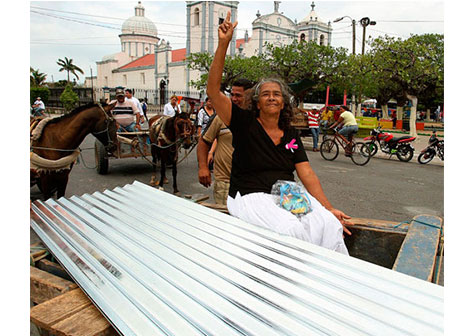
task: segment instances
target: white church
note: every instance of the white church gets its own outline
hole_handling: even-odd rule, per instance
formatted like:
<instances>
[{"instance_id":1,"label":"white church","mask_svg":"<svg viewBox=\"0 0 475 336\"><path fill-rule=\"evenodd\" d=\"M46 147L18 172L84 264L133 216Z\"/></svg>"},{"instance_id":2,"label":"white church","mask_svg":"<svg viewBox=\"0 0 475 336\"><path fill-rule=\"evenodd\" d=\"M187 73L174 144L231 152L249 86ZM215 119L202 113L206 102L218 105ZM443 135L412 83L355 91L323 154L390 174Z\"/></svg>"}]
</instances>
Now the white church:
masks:
<instances>
[{"instance_id":1,"label":"white church","mask_svg":"<svg viewBox=\"0 0 475 336\"><path fill-rule=\"evenodd\" d=\"M159 100L163 103L167 101L166 92L178 92L191 98L200 98L198 91L189 85L190 81L199 79L200 71L187 69L186 57L192 53L203 52L214 53L218 41L217 32L218 26L224 19L227 12L231 11L231 20L236 21L238 14L238 1L186 1L186 48L174 49L170 43L160 38L155 24L145 16L145 9L140 0L135 8L135 15L125 21L119 34L121 51L112 55L105 56L97 63L97 75L94 86L102 89L106 94L110 90L112 94L115 87L124 87L136 90L135 96L139 98L147 97L150 104L157 104ZM239 54L248 57L262 53L266 42L285 46L295 40L315 40L322 45L330 45L332 30L330 22L325 23L316 15L314 2L311 3L309 13L299 22L291 20L278 10L280 1L274 1L274 12L262 16L258 11L252 25L251 37L246 30L244 38L237 39L234 37L228 52L231 56ZM143 92L152 92L149 96Z\"/></svg>"}]
</instances>

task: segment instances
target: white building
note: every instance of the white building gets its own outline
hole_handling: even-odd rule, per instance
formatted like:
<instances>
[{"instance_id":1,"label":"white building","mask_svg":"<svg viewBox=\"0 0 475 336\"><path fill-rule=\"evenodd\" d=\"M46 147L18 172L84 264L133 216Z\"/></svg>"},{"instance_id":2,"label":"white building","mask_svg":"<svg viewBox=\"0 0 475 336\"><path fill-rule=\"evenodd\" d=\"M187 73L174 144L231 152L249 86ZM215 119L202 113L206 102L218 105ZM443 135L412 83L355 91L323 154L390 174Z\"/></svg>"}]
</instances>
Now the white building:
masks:
<instances>
[{"instance_id":1,"label":"white building","mask_svg":"<svg viewBox=\"0 0 475 336\"><path fill-rule=\"evenodd\" d=\"M315 11L315 5L312 1L310 12L301 22L293 21L279 11L279 5L280 1L274 1L274 12L266 15L261 15L258 10L255 19L252 24L252 37L248 39L246 31L245 41L241 51L243 55L249 57L263 52L265 43L268 43L281 46L291 44L294 40L307 41L316 40L322 45L330 45L330 41L332 29L330 23L325 23L319 20Z\"/></svg>"},{"instance_id":2,"label":"white building","mask_svg":"<svg viewBox=\"0 0 475 336\"><path fill-rule=\"evenodd\" d=\"M173 49L169 42L159 38L159 33L154 23L145 16L145 9L139 1L135 9L135 15L123 22L120 38L121 51L112 55L104 56L101 61L97 61L97 77L95 86L101 88L114 88L119 86L136 89L138 98L145 97L144 90L161 92L161 97L166 91L177 92L189 97L198 98L196 90L189 85L190 81L198 79L200 75L200 71L187 69L186 58L190 53L205 52L214 53L218 41L217 30L218 26L224 19L227 12L231 11L231 20L236 21L238 12L238 1L186 1L187 29L186 47L181 49ZM315 6L312 1L310 13L300 22L293 21L278 11L280 1L274 1L274 12L266 15L256 14L257 18L252 22L252 36L249 38L247 30L244 38L238 39L234 38L228 51L230 55L240 54L249 57L262 52L266 42L282 45L290 44L293 40L317 40L320 44L329 45L331 40L332 26L319 20L315 11ZM150 103L158 102L158 97L148 97Z\"/></svg>"}]
</instances>

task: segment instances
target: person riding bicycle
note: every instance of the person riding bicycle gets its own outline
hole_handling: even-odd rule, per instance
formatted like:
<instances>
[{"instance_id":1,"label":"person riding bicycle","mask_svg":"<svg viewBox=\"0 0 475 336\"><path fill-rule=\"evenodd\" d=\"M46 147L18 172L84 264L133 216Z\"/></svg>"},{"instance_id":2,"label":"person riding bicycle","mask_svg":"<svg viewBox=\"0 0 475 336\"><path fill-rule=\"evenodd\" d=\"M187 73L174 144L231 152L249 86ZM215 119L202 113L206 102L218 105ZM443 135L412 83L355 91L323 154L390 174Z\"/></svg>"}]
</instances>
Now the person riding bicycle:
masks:
<instances>
[{"instance_id":1,"label":"person riding bicycle","mask_svg":"<svg viewBox=\"0 0 475 336\"><path fill-rule=\"evenodd\" d=\"M37 97L36 101L33 103L32 108L32 115L36 117L37 116L45 116L45 105L41 99L41 97Z\"/></svg>"},{"instance_id":2,"label":"person riding bicycle","mask_svg":"<svg viewBox=\"0 0 475 336\"><path fill-rule=\"evenodd\" d=\"M352 138L352 135L358 132L358 126L355 117L351 112L347 106L341 106L339 111L343 112L339 115L338 121L337 119L329 128L335 128L340 125L343 124L342 128L338 130L338 133L343 136L350 142ZM351 155L351 147L346 145L345 150L345 155Z\"/></svg>"}]
</instances>

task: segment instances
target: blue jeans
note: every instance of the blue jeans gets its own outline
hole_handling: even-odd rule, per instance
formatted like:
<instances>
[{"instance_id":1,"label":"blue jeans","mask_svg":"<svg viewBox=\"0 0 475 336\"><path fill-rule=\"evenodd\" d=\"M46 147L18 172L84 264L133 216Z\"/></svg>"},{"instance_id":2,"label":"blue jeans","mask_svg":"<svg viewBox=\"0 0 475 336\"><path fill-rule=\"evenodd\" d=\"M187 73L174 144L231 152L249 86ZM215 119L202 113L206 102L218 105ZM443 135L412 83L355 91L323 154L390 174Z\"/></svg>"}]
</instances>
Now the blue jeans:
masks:
<instances>
[{"instance_id":1,"label":"blue jeans","mask_svg":"<svg viewBox=\"0 0 475 336\"><path fill-rule=\"evenodd\" d=\"M133 122L127 126L123 127L125 126L120 126L118 131L120 132L124 132L124 130L128 132L134 132L138 130L135 129L136 123L137 122Z\"/></svg>"},{"instance_id":2,"label":"blue jeans","mask_svg":"<svg viewBox=\"0 0 475 336\"><path fill-rule=\"evenodd\" d=\"M356 133L358 130L358 126L356 125L348 125L350 126L345 126L339 130L339 133L347 138L348 138L348 135Z\"/></svg>"},{"instance_id":3,"label":"blue jeans","mask_svg":"<svg viewBox=\"0 0 475 336\"><path fill-rule=\"evenodd\" d=\"M314 149L318 148L319 132L319 127L311 127L310 130L312 134L313 142L313 147Z\"/></svg>"}]
</instances>

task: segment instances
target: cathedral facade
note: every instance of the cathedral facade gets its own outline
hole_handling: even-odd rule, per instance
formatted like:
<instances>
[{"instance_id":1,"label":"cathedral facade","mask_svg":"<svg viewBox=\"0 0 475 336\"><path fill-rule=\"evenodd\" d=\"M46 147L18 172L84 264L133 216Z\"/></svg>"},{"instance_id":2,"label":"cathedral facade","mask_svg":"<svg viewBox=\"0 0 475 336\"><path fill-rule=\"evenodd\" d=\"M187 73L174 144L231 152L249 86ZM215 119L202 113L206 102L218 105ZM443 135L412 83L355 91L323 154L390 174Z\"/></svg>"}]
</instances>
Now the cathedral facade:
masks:
<instances>
[{"instance_id":1,"label":"cathedral facade","mask_svg":"<svg viewBox=\"0 0 475 336\"><path fill-rule=\"evenodd\" d=\"M188 96L196 95L195 89L189 85L190 81L198 79L201 75L200 71L188 69L186 61L186 57L192 53L203 52L214 53L218 42L217 29L230 10L232 22L237 20L239 1L186 1L186 48L173 49L170 43L160 38L155 24L145 16L145 9L140 1L135 8L135 15L125 21L119 34L121 51L112 55L105 56L97 63L97 76L95 86L106 90L115 88L119 86L139 90L153 90L158 93L152 98L148 97L150 103L157 103L159 92L189 92ZM252 36L246 30L244 38L237 39L235 35L227 53L232 56L239 54L245 57L250 57L263 52L266 43L281 45L291 44L293 40L306 41L314 40L323 45L330 45L332 28L329 22L325 23L318 19L312 2L310 11L306 17L299 22L291 20L278 10L280 1L274 1L274 12L263 16L257 11L255 19L252 23ZM139 93L138 98L142 98Z\"/></svg>"}]
</instances>

